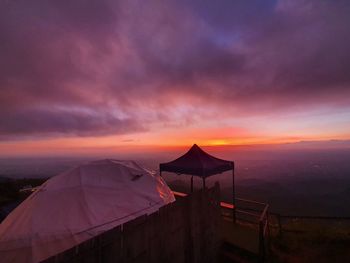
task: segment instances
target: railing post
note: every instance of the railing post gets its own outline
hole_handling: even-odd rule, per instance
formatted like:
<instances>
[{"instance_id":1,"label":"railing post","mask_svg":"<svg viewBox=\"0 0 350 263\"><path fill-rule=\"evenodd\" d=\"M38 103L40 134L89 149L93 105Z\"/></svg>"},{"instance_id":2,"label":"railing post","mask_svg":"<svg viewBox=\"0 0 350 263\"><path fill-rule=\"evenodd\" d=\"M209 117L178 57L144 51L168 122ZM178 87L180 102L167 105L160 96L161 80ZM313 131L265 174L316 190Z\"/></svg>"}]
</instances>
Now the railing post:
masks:
<instances>
[{"instance_id":1,"label":"railing post","mask_svg":"<svg viewBox=\"0 0 350 263\"><path fill-rule=\"evenodd\" d=\"M99 236L97 237L98 251L98 263L102 263L102 243L101 236Z\"/></svg>"},{"instance_id":2,"label":"railing post","mask_svg":"<svg viewBox=\"0 0 350 263\"><path fill-rule=\"evenodd\" d=\"M191 193L193 193L193 176L191 176Z\"/></svg>"},{"instance_id":3,"label":"railing post","mask_svg":"<svg viewBox=\"0 0 350 263\"><path fill-rule=\"evenodd\" d=\"M260 220L259 223L259 251L260 261L263 262L264 262L265 258L265 252L264 235L264 227L263 220Z\"/></svg>"},{"instance_id":4,"label":"railing post","mask_svg":"<svg viewBox=\"0 0 350 263\"><path fill-rule=\"evenodd\" d=\"M270 226L269 217L269 213L267 210L266 214L266 218L267 230L267 245L268 253L270 256Z\"/></svg>"},{"instance_id":5,"label":"railing post","mask_svg":"<svg viewBox=\"0 0 350 263\"><path fill-rule=\"evenodd\" d=\"M234 164L232 161L232 196L233 212L232 210L233 214L233 223L236 223L236 205L235 188L235 177L234 168Z\"/></svg>"},{"instance_id":6,"label":"railing post","mask_svg":"<svg viewBox=\"0 0 350 263\"><path fill-rule=\"evenodd\" d=\"M281 237L282 233L282 229L281 218L280 214L277 214L278 225L279 237Z\"/></svg>"}]
</instances>

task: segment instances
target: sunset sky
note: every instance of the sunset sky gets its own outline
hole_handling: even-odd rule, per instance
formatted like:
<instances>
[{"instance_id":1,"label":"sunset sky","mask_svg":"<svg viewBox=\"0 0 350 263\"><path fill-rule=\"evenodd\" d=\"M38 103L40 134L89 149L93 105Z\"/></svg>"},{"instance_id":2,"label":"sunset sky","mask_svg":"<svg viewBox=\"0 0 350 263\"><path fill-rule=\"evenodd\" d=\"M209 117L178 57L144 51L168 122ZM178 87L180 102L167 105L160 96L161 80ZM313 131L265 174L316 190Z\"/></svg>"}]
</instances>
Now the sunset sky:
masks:
<instances>
[{"instance_id":1,"label":"sunset sky","mask_svg":"<svg viewBox=\"0 0 350 263\"><path fill-rule=\"evenodd\" d=\"M138 0L111 1L105 0L32 0L0 0L0 156L13 155L66 153L87 151L95 152L113 149L139 151L145 148L182 146L197 143L201 145L225 145L270 144L305 141L350 140L350 2L328 0L226 1L200 0L152 1Z\"/></svg>"}]
</instances>

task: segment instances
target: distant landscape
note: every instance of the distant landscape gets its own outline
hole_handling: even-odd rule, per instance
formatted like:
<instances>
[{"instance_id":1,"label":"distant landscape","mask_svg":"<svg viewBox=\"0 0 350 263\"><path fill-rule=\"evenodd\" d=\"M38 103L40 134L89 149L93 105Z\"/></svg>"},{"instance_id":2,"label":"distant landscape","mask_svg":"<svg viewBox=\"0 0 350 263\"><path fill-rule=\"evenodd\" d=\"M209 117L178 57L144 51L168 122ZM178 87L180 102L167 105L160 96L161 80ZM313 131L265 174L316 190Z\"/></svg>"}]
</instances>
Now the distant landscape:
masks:
<instances>
[{"instance_id":1,"label":"distant landscape","mask_svg":"<svg viewBox=\"0 0 350 263\"><path fill-rule=\"evenodd\" d=\"M350 190L350 149L293 149L289 146L276 149L252 148L247 147L239 149L233 147L223 150L219 147L204 147L209 152L221 158L235 161L236 167L236 192L238 197L267 202L271 205L272 212L288 215L346 216L350 216ZM83 157L79 157L22 158L0 159L0 183L8 178L12 179L31 178L48 178L84 162L95 159L100 159L108 156ZM122 158L122 154L114 156L108 158L135 159L144 166L156 171L159 163L169 161L179 156L181 151L171 151L164 154L158 154L139 156L126 156ZM211 176L207 181L209 186L219 180L222 191L222 200L231 201L232 185L231 172ZM172 189L187 192L190 188L190 176L165 173L164 177ZM201 181L195 178L195 187L202 187Z\"/></svg>"}]
</instances>

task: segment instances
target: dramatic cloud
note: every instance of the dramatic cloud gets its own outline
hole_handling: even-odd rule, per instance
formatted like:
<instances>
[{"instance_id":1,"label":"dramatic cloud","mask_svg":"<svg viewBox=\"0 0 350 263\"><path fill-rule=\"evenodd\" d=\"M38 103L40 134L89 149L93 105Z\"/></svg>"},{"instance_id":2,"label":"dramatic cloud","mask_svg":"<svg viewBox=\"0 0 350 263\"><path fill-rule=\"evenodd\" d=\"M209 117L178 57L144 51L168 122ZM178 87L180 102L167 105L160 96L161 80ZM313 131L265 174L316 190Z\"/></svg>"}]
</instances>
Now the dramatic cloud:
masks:
<instances>
[{"instance_id":1,"label":"dramatic cloud","mask_svg":"<svg viewBox=\"0 0 350 263\"><path fill-rule=\"evenodd\" d=\"M350 100L350 34L349 19L350 5L348 1L313 0L247 1L199 1L111 1L107 0L35 1L0 1L0 139L5 140L42 136L94 136L126 134L172 126L204 123L208 118L220 115L223 121L231 115L252 117L277 112L283 114L301 109L313 111L318 108L327 107L335 110L348 107Z\"/></svg>"},{"instance_id":2,"label":"dramatic cloud","mask_svg":"<svg viewBox=\"0 0 350 263\"><path fill-rule=\"evenodd\" d=\"M9 112L0 115L2 121L5 125L0 126L0 139L3 134L3 138L6 139L6 135L17 136L31 137L33 134L44 137L48 134L53 134L57 136L64 134L76 136L91 136L129 133L135 131L144 131L144 128L138 123L131 119L126 118L124 119L116 117L106 113L106 114L92 112L42 109L31 110Z\"/></svg>"}]
</instances>

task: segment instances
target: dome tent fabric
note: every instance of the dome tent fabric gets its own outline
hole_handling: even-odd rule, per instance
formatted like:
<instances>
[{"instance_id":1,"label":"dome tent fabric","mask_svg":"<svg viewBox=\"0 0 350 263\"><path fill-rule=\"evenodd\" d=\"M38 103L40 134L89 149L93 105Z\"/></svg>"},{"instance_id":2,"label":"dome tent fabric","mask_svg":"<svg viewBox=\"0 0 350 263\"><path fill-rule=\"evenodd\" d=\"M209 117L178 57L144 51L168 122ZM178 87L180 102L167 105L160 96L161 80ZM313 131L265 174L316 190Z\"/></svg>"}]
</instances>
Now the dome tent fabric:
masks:
<instances>
[{"instance_id":1,"label":"dome tent fabric","mask_svg":"<svg viewBox=\"0 0 350 263\"><path fill-rule=\"evenodd\" d=\"M154 176L148 171L132 161L102 160L88 163L72 169L49 179L12 212L0 225L0 262L29 263L39 262L76 245L116 226L124 223L141 215L155 212L162 206L175 201L173 194L164 181L158 176Z\"/></svg>"}]
</instances>

